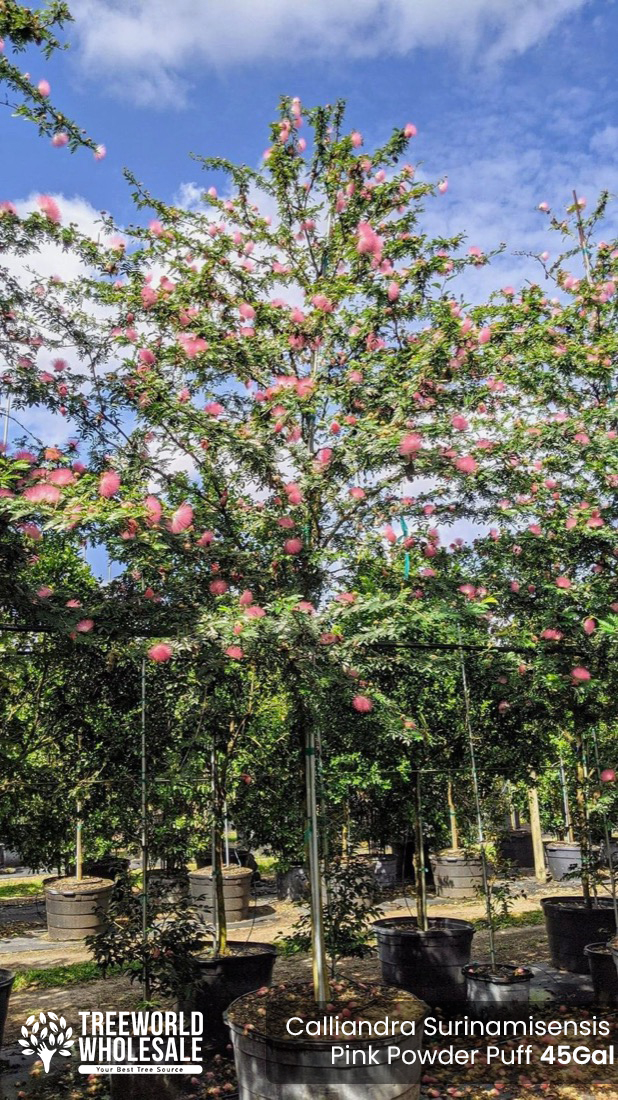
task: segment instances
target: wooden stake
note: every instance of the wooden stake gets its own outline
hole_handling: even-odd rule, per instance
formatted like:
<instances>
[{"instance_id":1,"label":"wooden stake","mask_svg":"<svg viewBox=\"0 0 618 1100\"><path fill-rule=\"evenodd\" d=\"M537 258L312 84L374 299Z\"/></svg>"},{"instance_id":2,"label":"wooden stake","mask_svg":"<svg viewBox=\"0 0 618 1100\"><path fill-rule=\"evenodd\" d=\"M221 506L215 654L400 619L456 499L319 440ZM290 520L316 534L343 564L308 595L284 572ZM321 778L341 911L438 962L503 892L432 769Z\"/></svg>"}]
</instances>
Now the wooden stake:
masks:
<instances>
[{"instance_id":1,"label":"wooden stake","mask_svg":"<svg viewBox=\"0 0 618 1100\"><path fill-rule=\"evenodd\" d=\"M456 809L453 794L453 786L452 781L449 777L447 784L447 800L451 838L451 847L454 851L459 849L459 833L456 813Z\"/></svg>"},{"instance_id":2,"label":"wooden stake","mask_svg":"<svg viewBox=\"0 0 618 1100\"><path fill-rule=\"evenodd\" d=\"M538 882L546 883L547 879L539 806L538 791L536 784L536 776L533 772L531 785L528 789L528 798L529 812L534 858L535 876Z\"/></svg>"},{"instance_id":3,"label":"wooden stake","mask_svg":"<svg viewBox=\"0 0 618 1100\"><path fill-rule=\"evenodd\" d=\"M305 778L306 782L307 844L311 892L312 958L314 997L318 1004L325 1005L329 999L329 985L327 971L323 919L322 882L319 853L316 771L316 758L315 739L311 719L305 721Z\"/></svg>"}]
</instances>

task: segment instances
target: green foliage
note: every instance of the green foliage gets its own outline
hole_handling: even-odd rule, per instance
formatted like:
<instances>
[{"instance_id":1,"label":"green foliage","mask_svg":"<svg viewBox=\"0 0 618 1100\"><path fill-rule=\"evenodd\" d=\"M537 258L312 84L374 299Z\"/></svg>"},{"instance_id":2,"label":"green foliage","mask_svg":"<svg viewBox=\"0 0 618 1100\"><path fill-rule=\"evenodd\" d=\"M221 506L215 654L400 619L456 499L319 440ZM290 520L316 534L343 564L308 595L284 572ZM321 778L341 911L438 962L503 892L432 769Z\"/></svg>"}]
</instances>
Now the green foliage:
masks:
<instances>
[{"instance_id":1,"label":"green foliage","mask_svg":"<svg viewBox=\"0 0 618 1100\"><path fill-rule=\"evenodd\" d=\"M23 118L34 123L40 135L51 136L62 134L66 135L68 148L73 152L83 146L96 151L97 145L79 127L59 110L20 67L0 49L0 86L4 85L8 93L17 97L16 103L7 99L6 105L13 108L15 116ZM56 51L66 48L57 35L72 18L69 8L62 0L52 0L44 7L35 10L18 3L14 0L2 0L0 7L0 38L4 44L4 50L11 49L16 55L31 46L38 47L45 59L49 59Z\"/></svg>"},{"instance_id":2,"label":"green foliage","mask_svg":"<svg viewBox=\"0 0 618 1100\"><path fill-rule=\"evenodd\" d=\"M116 883L108 912L108 926L86 940L97 966L104 976L113 971L127 974L132 981L146 982L151 993L157 997L177 996L194 980L198 972L196 957L207 950L213 936L197 917L186 899L170 902L163 892L151 886L148 897L146 934L143 929L143 896L133 893L128 879L122 878Z\"/></svg>"},{"instance_id":3,"label":"green foliage","mask_svg":"<svg viewBox=\"0 0 618 1100\"><path fill-rule=\"evenodd\" d=\"M348 957L364 958L370 952L372 939L371 922L382 915L378 902L379 893L372 867L362 861L352 860L348 862L336 860L325 872L326 903L323 912L325 943L332 974L336 972L337 960ZM310 951L312 941L311 918L305 913L294 925L291 935L283 939L282 947L285 954Z\"/></svg>"}]
</instances>

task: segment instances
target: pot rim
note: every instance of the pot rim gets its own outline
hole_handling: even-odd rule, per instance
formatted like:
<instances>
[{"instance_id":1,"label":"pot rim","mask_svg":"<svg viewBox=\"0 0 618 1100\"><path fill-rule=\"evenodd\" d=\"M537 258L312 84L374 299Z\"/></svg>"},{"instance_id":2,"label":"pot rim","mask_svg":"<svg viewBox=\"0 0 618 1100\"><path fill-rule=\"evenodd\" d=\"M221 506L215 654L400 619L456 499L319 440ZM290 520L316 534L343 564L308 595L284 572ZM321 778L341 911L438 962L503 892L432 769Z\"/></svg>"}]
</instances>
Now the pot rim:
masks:
<instances>
[{"instance_id":1,"label":"pot rim","mask_svg":"<svg viewBox=\"0 0 618 1100\"><path fill-rule=\"evenodd\" d=\"M606 941L598 941L592 942L584 946L584 953L586 956L600 954L604 954L611 955L613 951L618 949L612 948L612 944L611 939Z\"/></svg>"},{"instance_id":2,"label":"pot rim","mask_svg":"<svg viewBox=\"0 0 618 1100\"><path fill-rule=\"evenodd\" d=\"M514 972L507 976L501 974L485 973L476 972L475 967L485 967L489 964L483 963L471 963L462 967L462 973L465 977L475 981L490 983L498 985L512 985L519 984L530 981L533 976L532 970L527 967L516 967L511 964L497 964L503 969L507 969ZM522 969L526 972L523 974L514 974L515 969Z\"/></svg>"},{"instance_id":3,"label":"pot rim","mask_svg":"<svg viewBox=\"0 0 618 1100\"><path fill-rule=\"evenodd\" d=\"M44 893L48 893L69 898L83 897L89 894L104 892L113 889L115 884L113 880L98 876L89 876L83 880L84 886L82 889L76 886L70 887L65 887L55 884L62 884L68 877L51 877L43 880ZM90 880L91 885L86 885Z\"/></svg>"},{"instance_id":4,"label":"pot rim","mask_svg":"<svg viewBox=\"0 0 618 1100\"><path fill-rule=\"evenodd\" d=\"M224 881L228 881L236 877L245 878L254 874L253 868L231 865L224 869L223 877ZM207 866L188 872L189 881L196 877L212 880L213 875L212 868L212 864Z\"/></svg>"},{"instance_id":5,"label":"pot rim","mask_svg":"<svg viewBox=\"0 0 618 1100\"><path fill-rule=\"evenodd\" d=\"M247 960L253 957L259 957L271 955L277 958L278 952L276 945L259 942L233 941L228 941L228 946L238 948L257 948L261 950L257 951L247 951L244 955L241 951L233 955L216 955L204 953L197 954L195 957L198 962L205 965L222 963L234 965L238 962L245 964Z\"/></svg>"},{"instance_id":6,"label":"pot rim","mask_svg":"<svg viewBox=\"0 0 618 1100\"><path fill-rule=\"evenodd\" d=\"M613 909L613 901L611 897L605 898L596 898L597 904L588 909L585 906L585 900L582 895L556 895L540 899L540 905L544 911L557 903L556 907L567 912L577 912L581 914L582 910L589 912L610 911Z\"/></svg>"},{"instance_id":7,"label":"pot rim","mask_svg":"<svg viewBox=\"0 0 618 1100\"><path fill-rule=\"evenodd\" d=\"M281 1050L295 1050L299 1052L307 1050L318 1051L326 1051L345 1040L346 1044L353 1048L382 1044L386 1047L393 1042L393 1036L334 1036L321 1039L313 1039L306 1036L302 1037L292 1037L288 1039L272 1036L256 1027L250 1031L250 1040ZM239 1001L257 994L256 991L238 998L230 1004L223 1014L223 1020L230 1030L239 1035L244 1035L244 1026L229 1019L229 1013ZM419 1026L419 1030L416 1034L417 1039L422 1037L422 1026L431 1009L419 998L415 998L424 1009L423 1013L416 1022ZM415 1038L415 1035L401 1037L404 1038Z\"/></svg>"},{"instance_id":8,"label":"pot rim","mask_svg":"<svg viewBox=\"0 0 618 1100\"><path fill-rule=\"evenodd\" d=\"M6 968L0 968L0 990L6 988L7 986L11 987L16 977L16 972Z\"/></svg>"},{"instance_id":9,"label":"pot rim","mask_svg":"<svg viewBox=\"0 0 618 1100\"><path fill-rule=\"evenodd\" d=\"M440 917L429 917L430 927L425 931L418 928L417 917L385 917L372 922L372 928L378 929L383 933L390 935L404 935L425 936L429 934L441 933L448 935L459 932L475 931L474 926L471 922L460 918ZM410 924L408 928L394 927L394 925ZM436 926L434 922L439 922L440 926Z\"/></svg>"}]
</instances>

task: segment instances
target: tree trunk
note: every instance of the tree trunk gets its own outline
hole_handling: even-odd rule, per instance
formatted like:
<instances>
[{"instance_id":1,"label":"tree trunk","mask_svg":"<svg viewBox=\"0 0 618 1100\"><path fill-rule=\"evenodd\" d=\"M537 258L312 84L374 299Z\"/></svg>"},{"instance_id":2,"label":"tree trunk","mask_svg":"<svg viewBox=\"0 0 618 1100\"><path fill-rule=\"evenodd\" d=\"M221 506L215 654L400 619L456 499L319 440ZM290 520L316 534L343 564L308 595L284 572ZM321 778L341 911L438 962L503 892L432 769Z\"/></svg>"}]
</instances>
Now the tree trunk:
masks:
<instances>
[{"instance_id":1,"label":"tree trunk","mask_svg":"<svg viewBox=\"0 0 618 1100\"><path fill-rule=\"evenodd\" d=\"M418 928L422 931L427 931L428 927L427 906L427 893L425 869L422 805L421 776L419 770L415 774L414 797L414 820L415 842L414 860L417 915Z\"/></svg>"},{"instance_id":2,"label":"tree trunk","mask_svg":"<svg viewBox=\"0 0 618 1100\"><path fill-rule=\"evenodd\" d=\"M227 926L223 879L223 862L222 855L224 812L224 801L222 797L221 786L219 775L216 743L214 741L211 758L211 779L213 824L212 829L212 870L214 925L215 925L214 954L226 954L227 944Z\"/></svg>"}]
</instances>

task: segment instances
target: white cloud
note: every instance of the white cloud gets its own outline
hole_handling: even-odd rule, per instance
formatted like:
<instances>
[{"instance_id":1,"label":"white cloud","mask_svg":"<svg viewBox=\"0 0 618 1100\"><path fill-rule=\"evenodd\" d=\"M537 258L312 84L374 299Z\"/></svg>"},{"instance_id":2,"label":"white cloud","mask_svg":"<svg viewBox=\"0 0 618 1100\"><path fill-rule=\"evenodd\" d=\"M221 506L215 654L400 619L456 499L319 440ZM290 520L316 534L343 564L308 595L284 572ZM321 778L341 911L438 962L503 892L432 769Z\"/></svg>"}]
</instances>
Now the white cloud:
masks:
<instances>
[{"instance_id":1,"label":"white cloud","mask_svg":"<svg viewBox=\"0 0 618 1100\"><path fill-rule=\"evenodd\" d=\"M1 259L1 265L24 286L29 286L39 280L43 283L55 275L66 281L73 280L87 269L71 250L66 250L51 241L42 241L34 252L22 257L4 255ZM20 438L30 432L36 441L60 443L76 433L69 420L44 408L40 407L12 411L9 439ZM103 235L100 213L82 196L68 197L62 194L50 195L60 207L62 225L75 224L81 232L96 239ZM51 360L59 355L67 360L70 369L77 364L78 358L73 347L56 348L51 352L43 346L39 351L37 358L38 366L49 370ZM21 218L38 209L36 194L32 194L27 198L15 200L14 204ZM0 387L0 406L4 406L6 397Z\"/></svg>"},{"instance_id":2,"label":"white cloud","mask_svg":"<svg viewBox=\"0 0 618 1100\"><path fill-rule=\"evenodd\" d=\"M591 151L609 159L614 160L618 160L618 126L608 125L602 130L596 132L592 137L590 141L590 147Z\"/></svg>"},{"instance_id":3,"label":"white cloud","mask_svg":"<svg viewBox=\"0 0 618 1100\"><path fill-rule=\"evenodd\" d=\"M218 70L230 64L316 58L359 59L386 56L404 56L419 48L447 49L460 57L479 58L490 64L524 52L544 39L560 22L582 8L589 0L453 0L295 0L176 0L171 9L168 0L77 0L72 4L83 64L90 73L115 76L113 87L122 95L128 89L139 103L165 105L183 102L194 72L202 64Z\"/></svg>"}]
</instances>

